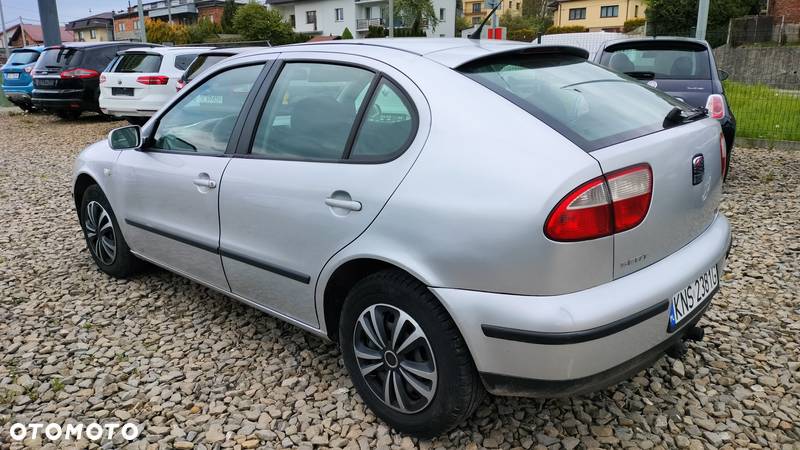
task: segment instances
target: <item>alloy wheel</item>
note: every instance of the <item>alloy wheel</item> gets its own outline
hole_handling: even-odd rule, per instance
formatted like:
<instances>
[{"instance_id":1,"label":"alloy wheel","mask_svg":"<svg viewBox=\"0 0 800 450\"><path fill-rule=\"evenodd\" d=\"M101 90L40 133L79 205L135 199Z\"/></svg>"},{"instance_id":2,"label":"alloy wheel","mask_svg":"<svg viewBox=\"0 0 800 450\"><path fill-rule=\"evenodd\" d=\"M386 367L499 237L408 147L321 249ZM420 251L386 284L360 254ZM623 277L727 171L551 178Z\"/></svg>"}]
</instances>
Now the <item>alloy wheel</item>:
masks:
<instances>
[{"instance_id":1,"label":"alloy wheel","mask_svg":"<svg viewBox=\"0 0 800 450\"><path fill-rule=\"evenodd\" d=\"M438 374L432 349L427 337L418 323L408 314L397 307L385 304L374 304L361 313L355 326L353 344L355 356L361 375L378 398L389 407L403 413L412 414L420 411L430 404L436 392Z\"/></svg>"},{"instance_id":2,"label":"alloy wheel","mask_svg":"<svg viewBox=\"0 0 800 450\"><path fill-rule=\"evenodd\" d=\"M86 216L84 225L88 242L94 256L104 265L112 265L116 256L116 238L112 221L110 216L100 203L96 201L92 201L87 204L86 211Z\"/></svg>"}]
</instances>

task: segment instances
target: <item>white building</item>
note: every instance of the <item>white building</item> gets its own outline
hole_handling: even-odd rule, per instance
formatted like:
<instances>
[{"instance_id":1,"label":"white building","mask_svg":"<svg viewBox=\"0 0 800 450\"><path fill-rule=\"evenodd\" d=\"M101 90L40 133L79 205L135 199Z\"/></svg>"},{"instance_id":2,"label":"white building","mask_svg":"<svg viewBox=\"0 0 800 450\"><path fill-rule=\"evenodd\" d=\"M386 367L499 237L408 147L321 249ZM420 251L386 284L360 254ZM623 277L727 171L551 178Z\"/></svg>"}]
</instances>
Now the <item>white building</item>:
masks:
<instances>
[{"instance_id":1,"label":"white building","mask_svg":"<svg viewBox=\"0 0 800 450\"><path fill-rule=\"evenodd\" d=\"M268 6L281 12L285 20L291 23L295 32L325 35L341 35L345 28L349 29L355 38L365 37L370 26L377 26L388 27L388 0L265 0ZM455 29L456 0L431 0L440 20L435 28L428 27L425 34L429 37L454 37Z\"/></svg>"}]
</instances>

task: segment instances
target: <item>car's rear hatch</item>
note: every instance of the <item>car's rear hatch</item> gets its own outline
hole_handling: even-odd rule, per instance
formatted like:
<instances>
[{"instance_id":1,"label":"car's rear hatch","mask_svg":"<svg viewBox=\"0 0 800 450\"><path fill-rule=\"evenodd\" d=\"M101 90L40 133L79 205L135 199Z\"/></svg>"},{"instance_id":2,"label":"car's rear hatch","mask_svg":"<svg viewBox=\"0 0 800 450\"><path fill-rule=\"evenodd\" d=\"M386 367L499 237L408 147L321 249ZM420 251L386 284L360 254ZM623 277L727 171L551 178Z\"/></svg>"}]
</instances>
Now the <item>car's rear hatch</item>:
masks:
<instances>
[{"instance_id":1,"label":"car's rear hatch","mask_svg":"<svg viewBox=\"0 0 800 450\"><path fill-rule=\"evenodd\" d=\"M69 70L79 68L82 61L85 55L85 51L79 48L67 47L50 47L43 51L34 70L34 88L47 90L82 89L84 85L82 78L76 77L62 77L62 73Z\"/></svg>"},{"instance_id":2,"label":"car's rear hatch","mask_svg":"<svg viewBox=\"0 0 800 450\"><path fill-rule=\"evenodd\" d=\"M693 41L660 39L646 41L640 40L628 41L611 45L605 48L600 56L599 62L603 65L624 73L674 96L695 107L704 107L709 95L714 93L710 63L707 46Z\"/></svg>"},{"instance_id":3,"label":"car's rear hatch","mask_svg":"<svg viewBox=\"0 0 800 450\"><path fill-rule=\"evenodd\" d=\"M111 70L103 73L105 79L101 81L101 97L118 100L138 100L144 98L152 86L163 80L159 72L162 61L162 56L156 53L128 51L120 54Z\"/></svg>"},{"instance_id":4,"label":"car's rear hatch","mask_svg":"<svg viewBox=\"0 0 800 450\"><path fill-rule=\"evenodd\" d=\"M5 66L3 66L3 85L9 87L20 87L30 85L32 78L30 73L32 70L32 66L39 57L39 52L35 50L20 49L13 52Z\"/></svg>"}]
</instances>

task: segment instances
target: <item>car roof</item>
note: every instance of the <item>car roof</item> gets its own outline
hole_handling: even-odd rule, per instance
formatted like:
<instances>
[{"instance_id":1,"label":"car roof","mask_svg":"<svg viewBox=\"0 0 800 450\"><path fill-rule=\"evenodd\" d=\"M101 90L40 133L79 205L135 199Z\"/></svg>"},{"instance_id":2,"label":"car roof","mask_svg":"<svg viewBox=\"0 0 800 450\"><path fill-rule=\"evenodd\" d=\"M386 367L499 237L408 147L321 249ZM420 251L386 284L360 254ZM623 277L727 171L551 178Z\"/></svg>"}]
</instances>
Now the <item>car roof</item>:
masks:
<instances>
[{"instance_id":1,"label":"car roof","mask_svg":"<svg viewBox=\"0 0 800 450\"><path fill-rule=\"evenodd\" d=\"M99 48L123 45L128 46L136 44L143 47L161 47L157 44L139 43L134 43L127 41L108 41L104 42L65 42L59 45L45 47L44 50L59 48L69 48L84 49Z\"/></svg>"},{"instance_id":2,"label":"car roof","mask_svg":"<svg viewBox=\"0 0 800 450\"><path fill-rule=\"evenodd\" d=\"M213 47L133 47L135 48L130 48L120 51L119 54L144 52L165 55L170 54L193 53L198 53L215 48Z\"/></svg>"},{"instance_id":3,"label":"car roof","mask_svg":"<svg viewBox=\"0 0 800 450\"><path fill-rule=\"evenodd\" d=\"M389 38L385 39L362 39L325 41L290 45L265 49L263 53L279 52L288 48L316 51L324 47L336 48L337 50L357 53L360 46L366 47L391 49L413 54L435 61L449 67L454 68L475 60L488 56L498 54L530 51L541 52L555 52L574 55L587 58L588 52L577 47L565 46L547 46L521 42L505 41L475 40L463 38Z\"/></svg>"},{"instance_id":4,"label":"car roof","mask_svg":"<svg viewBox=\"0 0 800 450\"><path fill-rule=\"evenodd\" d=\"M31 51L35 51L39 52L43 51L45 47L40 45L38 46L29 46L20 48L16 48L12 49L11 50L12 53L16 52Z\"/></svg>"},{"instance_id":5,"label":"car roof","mask_svg":"<svg viewBox=\"0 0 800 450\"><path fill-rule=\"evenodd\" d=\"M610 40L603 43L603 47L605 48L621 44L644 42L679 42L696 44L709 47L707 41L700 39L687 37L667 36L641 36L639 37L634 37Z\"/></svg>"},{"instance_id":6,"label":"car roof","mask_svg":"<svg viewBox=\"0 0 800 450\"><path fill-rule=\"evenodd\" d=\"M255 46L249 47L240 47L218 48L213 48L209 50L200 52L197 56L204 55L202 56L215 55L236 55L248 52L266 49L271 47Z\"/></svg>"}]
</instances>

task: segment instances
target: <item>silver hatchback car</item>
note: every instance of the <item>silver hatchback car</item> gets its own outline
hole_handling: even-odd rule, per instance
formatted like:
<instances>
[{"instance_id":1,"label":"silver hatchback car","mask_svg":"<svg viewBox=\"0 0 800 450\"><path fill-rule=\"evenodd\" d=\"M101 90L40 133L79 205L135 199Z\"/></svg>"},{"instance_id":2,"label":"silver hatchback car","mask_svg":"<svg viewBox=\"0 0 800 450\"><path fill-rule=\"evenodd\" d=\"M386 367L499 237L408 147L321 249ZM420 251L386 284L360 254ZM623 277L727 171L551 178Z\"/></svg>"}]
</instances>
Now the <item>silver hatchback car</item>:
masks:
<instances>
[{"instance_id":1,"label":"silver hatchback car","mask_svg":"<svg viewBox=\"0 0 800 450\"><path fill-rule=\"evenodd\" d=\"M122 127L80 153L74 168L74 199L90 253L101 270L115 277L129 276L146 260L338 343L356 389L375 414L400 431L420 436L436 435L453 427L473 413L485 391L500 395L563 396L599 389L625 379L701 333L696 324L718 288L730 241L730 226L718 209L722 187L724 143L718 122L696 109L618 73L586 61L587 53L578 48L450 39L392 39L308 44L259 50L232 57L204 72L142 127Z\"/></svg>"}]
</instances>

